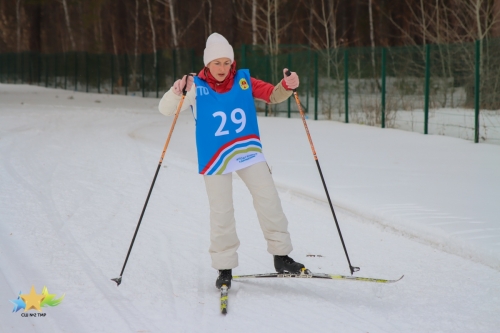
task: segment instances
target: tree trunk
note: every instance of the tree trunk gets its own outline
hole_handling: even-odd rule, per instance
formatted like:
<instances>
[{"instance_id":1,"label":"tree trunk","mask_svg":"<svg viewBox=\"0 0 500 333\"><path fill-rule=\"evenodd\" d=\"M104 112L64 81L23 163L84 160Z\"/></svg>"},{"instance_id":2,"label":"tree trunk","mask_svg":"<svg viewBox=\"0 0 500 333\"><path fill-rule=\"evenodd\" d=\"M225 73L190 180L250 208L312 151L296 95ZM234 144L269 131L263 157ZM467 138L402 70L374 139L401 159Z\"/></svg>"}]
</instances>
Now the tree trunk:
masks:
<instances>
[{"instance_id":1,"label":"tree trunk","mask_svg":"<svg viewBox=\"0 0 500 333\"><path fill-rule=\"evenodd\" d=\"M213 12L212 2L211 0L207 0L209 8L208 15L207 24L208 22L208 35L211 35L213 31L212 28L212 10Z\"/></svg>"},{"instance_id":2,"label":"tree trunk","mask_svg":"<svg viewBox=\"0 0 500 333\"><path fill-rule=\"evenodd\" d=\"M171 23L172 39L174 48L177 49L178 47L177 30L175 17L173 0L169 0L169 10Z\"/></svg>"},{"instance_id":3,"label":"tree trunk","mask_svg":"<svg viewBox=\"0 0 500 333\"><path fill-rule=\"evenodd\" d=\"M500 0L492 0L494 1L493 6L493 18L492 37L500 37Z\"/></svg>"},{"instance_id":4,"label":"tree trunk","mask_svg":"<svg viewBox=\"0 0 500 333\"><path fill-rule=\"evenodd\" d=\"M139 88L137 84L137 70L138 52L139 30L139 0L135 0L135 5L134 24L135 22L134 29L134 57L133 66L129 66L131 67L131 73L132 81L130 85L132 89L136 90L140 89Z\"/></svg>"},{"instance_id":5,"label":"tree trunk","mask_svg":"<svg viewBox=\"0 0 500 333\"><path fill-rule=\"evenodd\" d=\"M328 0L328 11L330 35L330 43L333 48L337 48L337 30L336 13L334 0Z\"/></svg>"},{"instance_id":6,"label":"tree trunk","mask_svg":"<svg viewBox=\"0 0 500 333\"><path fill-rule=\"evenodd\" d=\"M65 20L68 32L68 36L69 35L72 48L73 51L77 50L76 49L76 45L73 36L68 9L66 0L61 0L61 2L63 6L65 16Z\"/></svg>"},{"instance_id":7,"label":"tree trunk","mask_svg":"<svg viewBox=\"0 0 500 333\"><path fill-rule=\"evenodd\" d=\"M257 5L257 0L253 0L252 3L252 45L257 45L257 23L256 19Z\"/></svg>"},{"instance_id":8,"label":"tree trunk","mask_svg":"<svg viewBox=\"0 0 500 333\"><path fill-rule=\"evenodd\" d=\"M309 9L310 9L309 14L309 28L308 35L309 47L312 48L312 35L314 18L313 13L313 6L310 6Z\"/></svg>"},{"instance_id":9,"label":"tree trunk","mask_svg":"<svg viewBox=\"0 0 500 333\"><path fill-rule=\"evenodd\" d=\"M25 5L25 12L27 19L30 23L29 27L29 31L28 50L32 52L41 53L41 32L42 34L41 25L41 5L38 3L34 3ZM29 82L30 84L36 81L33 71L31 71L31 75L29 77ZM30 57L29 65L31 69L34 69L34 59Z\"/></svg>"},{"instance_id":10,"label":"tree trunk","mask_svg":"<svg viewBox=\"0 0 500 333\"><path fill-rule=\"evenodd\" d=\"M22 26L21 17L21 7L20 9L21 1L23 0L17 0L16 3L16 22L17 30L16 28L17 44L17 51L18 53L21 52L21 24Z\"/></svg>"},{"instance_id":11,"label":"tree trunk","mask_svg":"<svg viewBox=\"0 0 500 333\"><path fill-rule=\"evenodd\" d=\"M178 69L178 74L181 69L180 55L178 54L179 44L177 32L177 27L175 18L176 16L174 10L174 5L173 0L169 0L169 8L171 24L172 36L173 45L176 52L176 64L175 64ZM173 78L174 82L177 78Z\"/></svg>"},{"instance_id":12,"label":"tree trunk","mask_svg":"<svg viewBox=\"0 0 500 333\"><path fill-rule=\"evenodd\" d=\"M146 0L148 9L148 14L151 28L152 34L152 44L153 50L154 64L154 68L156 68L157 64L157 58L156 45L156 41L155 28L151 9L150 0Z\"/></svg>"}]
</instances>

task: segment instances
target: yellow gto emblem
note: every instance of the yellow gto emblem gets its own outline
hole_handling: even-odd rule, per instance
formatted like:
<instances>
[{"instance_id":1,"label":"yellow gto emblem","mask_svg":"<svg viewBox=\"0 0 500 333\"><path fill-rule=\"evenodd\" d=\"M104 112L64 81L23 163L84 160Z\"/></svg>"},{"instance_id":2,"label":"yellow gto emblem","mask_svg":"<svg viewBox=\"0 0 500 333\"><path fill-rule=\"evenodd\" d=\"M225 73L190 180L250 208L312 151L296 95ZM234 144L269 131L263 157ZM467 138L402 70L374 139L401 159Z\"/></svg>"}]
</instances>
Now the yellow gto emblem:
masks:
<instances>
[{"instance_id":1,"label":"yellow gto emblem","mask_svg":"<svg viewBox=\"0 0 500 333\"><path fill-rule=\"evenodd\" d=\"M240 79L239 83L241 88L244 90L248 89L249 87L249 86L245 78L241 78L243 79Z\"/></svg>"}]
</instances>

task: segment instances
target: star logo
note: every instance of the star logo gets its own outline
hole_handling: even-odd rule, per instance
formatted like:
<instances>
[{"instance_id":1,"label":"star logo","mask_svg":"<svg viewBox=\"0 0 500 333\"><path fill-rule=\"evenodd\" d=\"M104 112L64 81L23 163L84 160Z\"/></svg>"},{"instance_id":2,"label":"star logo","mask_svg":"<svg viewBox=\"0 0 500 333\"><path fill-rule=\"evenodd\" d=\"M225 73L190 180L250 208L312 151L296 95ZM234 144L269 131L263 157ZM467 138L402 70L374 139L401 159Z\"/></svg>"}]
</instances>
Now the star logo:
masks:
<instances>
[{"instance_id":1,"label":"star logo","mask_svg":"<svg viewBox=\"0 0 500 333\"><path fill-rule=\"evenodd\" d=\"M37 310L41 312L41 308L49 306L53 307L59 305L65 297L64 293L60 298L56 298L56 294L50 294L46 286L44 286L41 294L37 294L34 286L33 285L29 294L22 294L21 290L16 300L10 300L14 305L12 312L17 312L20 310L24 309L24 313L30 310Z\"/></svg>"},{"instance_id":2,"label":"star logo","mask_svg":"<svg viewBox=\"0 0 500 333\"><path fill-rule=\"evenodd\" d=\"M25 309L26 306L24 302L20 297L21 293L21 291L20 290L18 298L15 300L10 300L14 305L12 312L17 312L22 309Z\"/></svg>"},{"instance_id":3,"label":"star logo","mask_svg":"<svg viewBox=\"0 0 500 333\"><path fill-rule=\"evenodd\" d=\"M48 306L52 306L50 307L56 306L60 304L64 298L65 294L64 294L58 299L54 298L57 296L55 294L51 294L49 293L47 288L44 286L42 293L44 296L44 298L42 302L41 301L41 306L43 307Z\"/></svg>"},{"instance_id":4,"label":"star logo","mask_svg":"<svg viewBox=\"0 0 500 333\"><path fill-rule=\"evenodd\" d=\"M29 294L21 294L19 297L23 300L26 305L25 310L25 312L29 310L34 309L40 311L41 311L41 303L45 297L43 294L38 294L36 293L34 285L33 285Z\"/></svg>"},{"instance_id":5,"label":"star logo","mask_svg":"<svg viewBox=\"0 0 500 333\"><path fill-rule=\"evenodd\" d=\"M239 82L241 89L246 90L250 87L249 86L245 78L241 78Z\"/></svg>"}]
</instances>

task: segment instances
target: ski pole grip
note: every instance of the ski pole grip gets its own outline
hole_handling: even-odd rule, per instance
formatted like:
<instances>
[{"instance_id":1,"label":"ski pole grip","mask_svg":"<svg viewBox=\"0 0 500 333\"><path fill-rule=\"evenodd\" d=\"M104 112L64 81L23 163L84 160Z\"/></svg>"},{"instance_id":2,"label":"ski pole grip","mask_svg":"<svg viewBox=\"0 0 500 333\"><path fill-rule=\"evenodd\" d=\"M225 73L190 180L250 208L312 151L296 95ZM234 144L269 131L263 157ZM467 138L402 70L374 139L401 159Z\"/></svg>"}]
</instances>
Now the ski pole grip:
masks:
<instances>
[{"instance_id":1,"label":"ski pole grip","mask_svg":"<svg viewBox=\"0 0 500 333\"><path fill-rule=\"evenodd\" d=\"M193 76L193 74L189 73L186 76L186 83L182 91L182 94L185 96L187 92L186 90L188 82L188 80L189 76Z\"/></svg>"},{"instance_id":2,"label":"ski pole grip","mask_svg":"<svg viewBox=\"0 0 500 333\"><path fill-rule=\"evenodd\" d=\"M285 73L288 78L291 74L291 72L288 68ZM296 89L293 89L293 92L296 92Z\"/></svg>"}]
</instances>

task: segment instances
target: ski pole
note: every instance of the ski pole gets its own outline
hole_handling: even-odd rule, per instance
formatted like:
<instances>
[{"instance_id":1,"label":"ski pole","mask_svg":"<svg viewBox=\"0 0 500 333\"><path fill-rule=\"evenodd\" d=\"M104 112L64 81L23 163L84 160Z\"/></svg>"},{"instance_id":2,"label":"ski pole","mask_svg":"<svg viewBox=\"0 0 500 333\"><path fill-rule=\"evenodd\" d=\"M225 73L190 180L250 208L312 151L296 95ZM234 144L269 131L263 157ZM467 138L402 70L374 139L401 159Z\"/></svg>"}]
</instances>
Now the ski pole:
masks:
<instances>
[{"instance_id":1,"label":"ski pole","mask_svg":"<svg viewBox=\"0 0 500 333\"><path fill-rule=\"evenodd\" d=\"M119 277L111 279L112 281L116 282L118 287L121 283L122 277L130 254L135 240L143 217L149 200L157 177L165 155L168 146L175 126L177 120L187 92L186 90L187 84L187 77L186 80L186 84L182 91L182 96L177 108L172 124L159 161L154 177L141 214L134 234L124 263ZM188 76L192 76L192 74L188 74Z\"/></svg>"},{"instance_id":2,"label":"ski pole","mask_svg":"<svg viewBox=\"0 0 500 333\"><path fill-rule=\"evenodd\" d=\"M293 89L293 94L300 113L305 130L309 141L313 156L317 166L323 185L333 216L341 241L350 269L351 275L355 272L359 271L361 269L358 267L352 267L343 238L339 225L329 194L322 172L319 162L309 130L306 122L305 115L303 110L298 96L297 89ZM289 76L291 75L291 71L287 70L285 75Z\"/></svg>"}]
</instances>

